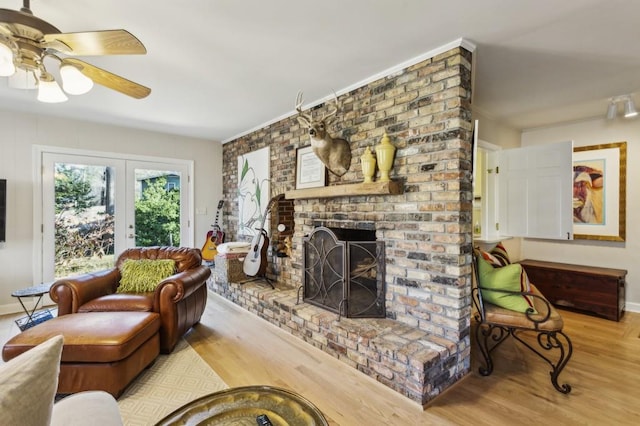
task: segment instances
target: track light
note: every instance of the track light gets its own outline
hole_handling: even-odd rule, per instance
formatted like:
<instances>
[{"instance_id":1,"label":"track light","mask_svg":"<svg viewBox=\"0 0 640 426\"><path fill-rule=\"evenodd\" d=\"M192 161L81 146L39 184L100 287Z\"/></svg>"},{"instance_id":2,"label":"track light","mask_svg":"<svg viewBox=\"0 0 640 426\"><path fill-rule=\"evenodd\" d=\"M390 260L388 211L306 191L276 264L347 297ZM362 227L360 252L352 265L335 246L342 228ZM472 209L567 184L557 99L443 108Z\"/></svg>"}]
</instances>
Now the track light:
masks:
<instances>
[{"instance_id":1,"label":"track light","mask_svg":"<svg viewBox=\"0 0 640 426\"><path fill-rule=\"evenodd\" d=\"M624 103L624 117L629 118L634 117L638 115L634 102L630 95L625 95L611 98L607 110L606 119L610 120L614 119L617 115L617 103Z\"/></svg>"},{"instance_id":2,"label":"track light","mask_svg":"<svg viewBox=\"0 0 640 426\"><path fill-rule=\"evenodd\" d=\"M611 101L608 106L606 118L609 120L611 120L615 118L617 113L617 106L615 102Z\"/></svg>"},{"instance_id":3,"label":"track light","mask_svg":"<svg viewBox=\"0 0 640 426\"><path fill-rule=\"evenodd\" d=\"M630 97L625 100L624 113L625 118L627 118L634 117L638 115L638 113L635 108L635 106L633 101Z\"/></svg>"}]
</instances>

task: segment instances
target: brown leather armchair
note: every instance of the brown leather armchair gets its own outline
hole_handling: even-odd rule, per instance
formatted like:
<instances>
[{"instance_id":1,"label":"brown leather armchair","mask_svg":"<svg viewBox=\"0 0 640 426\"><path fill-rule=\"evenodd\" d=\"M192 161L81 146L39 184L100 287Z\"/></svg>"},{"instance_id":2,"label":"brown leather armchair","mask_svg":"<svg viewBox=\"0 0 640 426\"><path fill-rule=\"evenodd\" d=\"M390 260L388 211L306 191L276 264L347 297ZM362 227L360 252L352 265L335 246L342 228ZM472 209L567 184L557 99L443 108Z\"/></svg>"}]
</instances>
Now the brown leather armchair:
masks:
<instances>
[{"instance_id":1,"label":"brown leather armchair","mask_svg":"<svg viewBox=\"0 0 640 426\"><path fill-rule=\"evenodd\" d=\"M202 265L201 251L197 248L155 247L127 249L119 256L113 269L57 280L50 290L50 298L58 304L58 316L81 312L132 311L159 312L161 321L160 332L160 349L162 353L170 353L182 335L200 320L206 306L207 294L206 280L211 274L209 267ZM116 293L121 277L119 268L125 259L173 259L176 263L176 273L160 283L153 293Z\"/></svg>"}]
</instances>

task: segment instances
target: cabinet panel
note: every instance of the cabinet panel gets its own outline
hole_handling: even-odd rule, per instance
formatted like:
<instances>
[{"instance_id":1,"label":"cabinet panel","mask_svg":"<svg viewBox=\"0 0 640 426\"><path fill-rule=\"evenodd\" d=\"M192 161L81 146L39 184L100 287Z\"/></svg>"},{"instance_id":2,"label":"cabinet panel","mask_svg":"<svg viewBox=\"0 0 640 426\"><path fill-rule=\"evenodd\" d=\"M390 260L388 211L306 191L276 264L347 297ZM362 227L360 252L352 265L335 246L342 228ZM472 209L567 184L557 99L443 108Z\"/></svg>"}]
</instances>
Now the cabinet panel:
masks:
<instances>
[{"instance_id":1,"label":"cabinet panel","mask_svg":"<svg viewBox=\"0 0 640 426\"><path fill-rule=\"evenodd\" d=\"M554 239L572 239L573 227L572 194L573 187L572 162L573 145L571 141L497 151L499 170L498 182L499 194L499 207L498 211L500 234L506 236Z\"/></svg>"}]
</instances>

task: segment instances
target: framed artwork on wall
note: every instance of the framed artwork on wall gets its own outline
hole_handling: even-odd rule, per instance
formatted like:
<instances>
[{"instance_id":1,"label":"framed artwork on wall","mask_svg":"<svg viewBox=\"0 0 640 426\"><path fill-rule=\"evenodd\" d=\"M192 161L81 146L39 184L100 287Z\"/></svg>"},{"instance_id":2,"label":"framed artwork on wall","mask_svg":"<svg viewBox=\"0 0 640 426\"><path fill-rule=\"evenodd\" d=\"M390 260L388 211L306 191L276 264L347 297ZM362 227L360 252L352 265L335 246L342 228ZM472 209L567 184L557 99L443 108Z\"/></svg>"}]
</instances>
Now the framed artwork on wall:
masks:
<instances>
[{"instance_id":1,"label":"framed artwork on wall","mask_svg":"<svg viewBox=\"0 0 640 426\"><path fill-rule=\"evenodd\" d=\"M573 209L574 239L581 239L615 241L625 241L626 235L626 142L613 143L580 147L575 147L573 151Z\"/></svg>"},{"instance_id":2,"label":"framed artwork on wall","mask_svg":"<svg viewBox=\"0 0 640 426\"><path fill-rule=\"evenodd\" d=\"M326 167L320 160L313 151L310 145L302 148L298 148L296 152L296 189L312 188L317 187L322 187L326 185Z\"/></svg>"},{"instance_id":3,"label":"framed artwork on wall","mask_svg":"<svg viewBox=\"0 0 640 426\"><path fill-rule=\"evenodd\" d=\"M270 199L270 153L269 146L243 155L238 156L238 232L239 235L253 237L258 232L257 228L263 220L264 211Z\"/></svg>"}]
</instances>

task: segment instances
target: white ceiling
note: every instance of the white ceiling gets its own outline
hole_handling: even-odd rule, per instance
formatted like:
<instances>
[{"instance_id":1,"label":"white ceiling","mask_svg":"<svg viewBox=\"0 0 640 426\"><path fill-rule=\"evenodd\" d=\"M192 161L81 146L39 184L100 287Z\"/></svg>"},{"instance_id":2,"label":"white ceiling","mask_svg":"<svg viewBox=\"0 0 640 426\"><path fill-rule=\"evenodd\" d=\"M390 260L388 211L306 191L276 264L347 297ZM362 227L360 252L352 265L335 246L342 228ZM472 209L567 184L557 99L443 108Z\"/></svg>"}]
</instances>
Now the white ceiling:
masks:
<instances>
[{"instance_id":1,"label":"white ceiling","mask_svg":"<svg viewBox=\"0 0 640 426\"><path fill-rule=\"evenodd\" d=\"M86 95L72 97L64 104L42 104L35 100L36 92L13 89L0 80L0 108L33 112L224 141L291 112L297 91L303 90L308 104L437 48L462 38L477 46L473 106L486 115L520 130L559 122L605 116L608 97L640 92L640 1L632 0L305 0L134 0L31 0L33 14L65 32L125 28L144 42L149 54L138 56L85 57L81 59L152 88L151 96L140 101L98 86ZM19 10L23 0L0 0L0 8Z\"/></svg>"}]
</instances>

